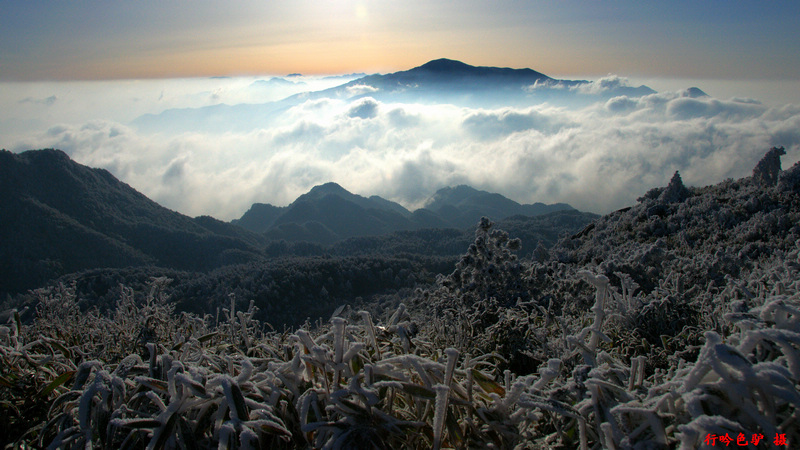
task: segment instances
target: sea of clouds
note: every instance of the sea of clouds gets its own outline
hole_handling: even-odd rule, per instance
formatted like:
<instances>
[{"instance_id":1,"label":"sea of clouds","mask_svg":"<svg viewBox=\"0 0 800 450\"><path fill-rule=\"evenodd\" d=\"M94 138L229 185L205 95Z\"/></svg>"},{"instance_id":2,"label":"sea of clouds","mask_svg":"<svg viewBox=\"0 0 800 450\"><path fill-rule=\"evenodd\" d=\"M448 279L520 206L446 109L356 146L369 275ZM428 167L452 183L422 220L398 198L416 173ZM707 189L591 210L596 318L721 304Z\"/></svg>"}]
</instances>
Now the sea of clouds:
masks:
<instances>
[{"instance_id":1,"label":"sea of clouds","mask_svg":"<svg viewBox=\"0 0 800 450\"><path fill-rule=\"evenodd\" d=\"M748 175L770 146L785 146L784 169L800 159L800 104L764 104L747 98L691 98L686 91L667 91L636 98L621 96L571 107L550 103L510 108L474 108L430 101L420 104L381 102L373 87L354 85L345 94L300 98L279 111L259 120L258 108L290 95L330 88L353 78L285 77L281 79L247 78L41 83L0 83L0 147L13 151L59 147L81 164L102 168L164 206L192 216L210 215L226 221L239 217L255 202L284 206L314 186L332 181L359 195L378 195L415 209L441 187L463 184L501 194L520 202L566 202L581 210L605 213L628 205L652 187L665 185L677 169L687 185L701 186ZM627 83L627 79L607 76L582 87L573 94L591 96ZM170 121L185 111L215 125L207 129L187 129L185 123L172 129ZM137 126L137 118L148 113L162 124L158 131ZM254 111L252 123L229 111ZM531 86L531 89L568 89L556 86ZM230 105L231 109L220 109L211 105Z\"/></svg>"}]
</instances>

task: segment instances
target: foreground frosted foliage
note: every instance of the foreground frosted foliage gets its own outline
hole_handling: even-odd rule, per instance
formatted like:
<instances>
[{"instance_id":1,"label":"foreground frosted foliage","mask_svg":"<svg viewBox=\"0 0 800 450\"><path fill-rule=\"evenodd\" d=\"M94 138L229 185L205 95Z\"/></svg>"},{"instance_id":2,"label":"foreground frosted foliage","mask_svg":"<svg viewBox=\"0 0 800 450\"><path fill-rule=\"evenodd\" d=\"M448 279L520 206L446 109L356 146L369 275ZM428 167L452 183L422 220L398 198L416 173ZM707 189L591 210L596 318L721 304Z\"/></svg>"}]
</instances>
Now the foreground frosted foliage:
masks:
<instances>
[{"instance_id":1,"label":"foreground frosted foliage","mask_svg":"<svg viewBox=\"0 0 800 450\"><path fill-rule=\"evenodd\" d=\"M162 292L167 279L155 279L143 303L125 288L115 311L81 311L70 287L40 292L34 321L25 325L17 313L0 330L0 410L4 439L15 444L60 448L698 448L710 436L784 438L790 447L800 442L800 227L800 166L794 166L768 185L753 177L702 188L685 188L676 173L668 188L651 190L633 207L607 216L527 262L516 257L520 244L485 219L478 224L475 239L453 271L384 312L369 304L360 311L341 307L327 324L276 334L255 319L256 307L237 311L235 299L215 318L177 312Z\"/></svg>"}]
</instances>

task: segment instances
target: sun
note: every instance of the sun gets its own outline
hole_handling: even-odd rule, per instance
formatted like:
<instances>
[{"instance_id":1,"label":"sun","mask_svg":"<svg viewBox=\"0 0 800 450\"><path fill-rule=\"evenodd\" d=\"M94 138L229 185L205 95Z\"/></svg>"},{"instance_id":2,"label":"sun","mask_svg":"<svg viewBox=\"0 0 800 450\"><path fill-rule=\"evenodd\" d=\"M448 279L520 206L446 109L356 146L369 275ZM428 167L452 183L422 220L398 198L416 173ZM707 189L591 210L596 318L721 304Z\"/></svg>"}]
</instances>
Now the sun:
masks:
<instances>
[{"instance_id":1,"label":"sun","mask_svg":"<svg viewBox=\"0 0 800 450\"><path fill-rule=\"evenodd\" d=\"M369 14L366 4L362 2L360 2L355 5L355 15L357 19L361 22L365 22L368 20Z\"/></svg>"}]
</instances>

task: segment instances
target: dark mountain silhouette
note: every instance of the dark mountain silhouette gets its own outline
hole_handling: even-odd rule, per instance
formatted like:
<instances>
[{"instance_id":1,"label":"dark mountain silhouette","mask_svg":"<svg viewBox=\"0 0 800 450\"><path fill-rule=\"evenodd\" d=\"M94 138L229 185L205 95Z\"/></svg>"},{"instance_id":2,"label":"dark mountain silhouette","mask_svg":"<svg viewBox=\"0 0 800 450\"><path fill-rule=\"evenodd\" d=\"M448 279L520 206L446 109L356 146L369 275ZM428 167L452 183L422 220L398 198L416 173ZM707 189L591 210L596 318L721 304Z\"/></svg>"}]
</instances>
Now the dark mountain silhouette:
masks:
<instances>
[{"instance_id":1,"label":"dark mountain silhouette","mask_svg":"<svg viewBox=\"0 0 800 450\"><path fill-rule=\"evenodd\" d=\"M348 85L367 85L388 90L414 90L418 91L445 90L490 90L499 88L508 89L516 89L531 85L538 82L546 82L554 79L531 69L518 69L491 67L482 67L472 66L459 61L444 59L436 59L416 68L384 75L372 75L352 81Z\"/></svg>"},{"instance_id":2,"label":"dark mountain silhouette","mask_svg":"<svg viewBox=\"0 0 800 450\"><path fill-rule=\"evenodd\" d=\"M239 219L234 219L231 223L251 231L258 233L262 233L266 231L273 225L275 221L286 209L285 207L277 207L269 204L259 203L254 203L248 211Z\"/></svg>"},{"instance_id":3,"label":"dark mountain silhouette","mask_svg":"<svg viewBox=\"0 0 800 450\"><path fill-rule=\"evenodd\" d=\"M239 219L231 222L250 231L264 233L271 240L305 241L329 244L342 239L355 236L385 234L396 230L412 228L409 218L412 214L402 206L377 196L365 197L353 194L335 183L327 183L313 188L307 193L302 195L287 207L278 207L267 204L256 203Z\"/></svg>"},{"instance_id":4,"label":"dark mountain silhouette","mask_svg":"<svg viewBox=\"0 0 800 450\"><path fill-rule=\"evenodd\" d=\"M556 83L554 79L531 69L519 69L472 66L462 62L443 58L435 60L409 70L382 75L376 74L357 79L338 87L319 92L315 95L320 97L331 96L344 97L349 96L355 98L368 96L386 102L431 103L450 103L459 105L480 107L505 106L524 104L533 98L524 89L535 84ZM357 93L366 86L372 88L361 94Z\"/></svg>"},{"instance_id":5,"label":"dark mountain silhouette","mask_svg":"<svg viewBox=\"0 0 800 450\"><path fill-rule=\"evenodd\" d=\"M579 106L600 100L622 95L639 96L651 94L656 92L645 85L637 87L618 85L594 91L579 89L584 85L590 85L586 80L558 80L528 68L520 69L474 66L459 61L447 59L437 59L412 69L383 75L375 74L354 80L341 86L310 95L320 97L328 96L345 97L370 97L387 102L392 101L422 103L448 103L474 107L527 106L544 102L554 102L568 106ZM359 86L364 93L353 95L348 93L359 92ZM371 89L363 89L366 85Z\"/></svg>"},{"instance_id":6,"label":"dark mountain silhouette","mask_svg":"<svg viewBox=\"0 0 800 450\"><path fill-rule=\"evenodd\" d=\"M231 263L251 261L259 258L263 237L230 224L208 217L191 218L165 208L118 180L105 170L88 168L73 161L63 151L48 149L17 154L0 150L0 210L4 211L0 231L0 296L36 287L45 281L60 275L95 267L122 267L138 265L156 265L185 270L205 270Z\"/></svg>"},{"instance_id":7,"label":"dark mountain silhouette","mask_svg":"<svg viewBox=\"0 0 800 450\"><path fill-rule=\"evenodd\" d=\"M351 193L336 183L328 183L315 187L284 208L261 204L255 204L239 219L232 222L251 231L264 233L271 240L283 239L290 242L305 241L328 244L352 237L377 236L399 231L432 228L450 228L463 229L473 227L483 215L498 220L513 216L536 216L562 210L574 210L571 206L564 204L546 205L542 203L522 205L499 194L476 190L468 186L441 189L428 202L426 208L417 210L412 213L397 203L375 196L368 198Z\"/></svg>"},{"instance_id":8,"label":"dark mountain silhouette","mask_svg":"<svg viewBox=\"0 0 800 450\"><path fill-rule=\"evenodd\" d=\"M307 193L300 196L291 204L273 221L273 225L266 231L266 236L271 239L284 239L288 241L304 240L326 244L354 236L379 235L399 230L412 228L411 222L406 218L411 214L400 205L376 196L367 198L353 194L335 183L327 183L313 188Z\"/></svg>"},{"instance_id":9,"label":"dark mountain silhouette","mask_svg":"<svg viewBox=\"0 0 800 450\"><path fill-rule=\"evenodd\" d=\"M330 196L338 197L366 209L375 209L398 213L405 216L410 215L410 212L397 203L386 200L378 196L372 196L368 198L351 193L336 183L330 182L312 188L309 192L298 197L295 202L318 201Z\"/></svg>"},{"instance_id":10,"label":"dark mountain silhouette","mask_svg":"<svg viewBox=\"0 0 800 450\"><path fill-rule=\"evenodd\" d=\"M494 220L498 220L517 215L528 216L532 217L557 211L574 209L570 205L559 203L548 205L538 202L534 204L520 204L499 194L478 190L465 185L454 187L441 188L427 203L425 209L435 212L453 227L458 228L464 228L474 225L481 217L486 216Z\"/></svg>"}]
</instances>

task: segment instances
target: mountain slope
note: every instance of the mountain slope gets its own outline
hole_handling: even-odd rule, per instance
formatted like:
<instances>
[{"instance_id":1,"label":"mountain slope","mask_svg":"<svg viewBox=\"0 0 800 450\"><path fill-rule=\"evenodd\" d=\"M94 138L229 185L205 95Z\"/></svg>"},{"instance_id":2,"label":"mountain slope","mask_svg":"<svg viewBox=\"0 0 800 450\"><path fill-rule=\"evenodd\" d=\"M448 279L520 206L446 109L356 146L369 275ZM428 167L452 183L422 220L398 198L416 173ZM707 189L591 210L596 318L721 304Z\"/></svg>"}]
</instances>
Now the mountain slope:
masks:
<instances>
[{"instance_id":1,"label":"mountain slope","mask_svg":"<svg viewBox=\"0 0 800 450\"><path fill-rule=\"evenodd\" d=\"M561 203L548 205L540 203L522 205L499 194L481 191L465 185L443 188L436 192L426 204L426 209L435 212L449 223L451 227L462 228L474 226L482 216L486 216L493 220L498 220L515 215L536 216L562 210L573 210L571 206Z\"/></svg>"},{"instance_id":2,"label":"mountain slope","mask_svg":"<svg viewBox=\"0 0 800 450\"><path fill-rule=\"evenodd\" d=\"M232 224L237 225L247 230L257 233L263 233L269 229L274 223L277 218L285 211L286 207L277 207L269 204L259 203L254 203L246 213L239 219L235 219L231 221Z\"/></svg>"},{"instance_id":3,"label":"mountain slope","mask_svg":"<svg viewBox=\"0 0 800 450\"><path fill-rule=\"evenodd\" d=\"M353 194L333 182L312 188L308 193L299 197L278 216L266 234L270 239L284 239L288 241L306 240L326 244L354 236L380 235L403 229L408 229L413 226L406 216L411 216L409 212L397 204L375 196L367 198Z\"/></svg>"},{"instance_id":4,"label":"mountain slope","mask_svg":"<svg viewBox=\"0 0 800 450\"><path fill-rule=\"evenodd\" d=\"M800 163L782 172L778 155L770 175L765 176L764 162L772 155L781 154L784 148L773 148L753 172L755 176L699 188L685 188L677 172L667 187L653 189L640 198L638 204L603 217L590 227L558 245L552 250L555 258L561 261L587 265L594 261L603 261L601 266L609 276L616 271L627 272L646 292L656 286L651 279L670 270L678 272L690 287L698 277L721 287L728 286L730 276L739 277L739 272L774 254L787 254L796 250L800 235ZM630 270L644 263L649 270ZM664 267L663 271L654 271L657 266ZM702 271L693 266L704 266Z\"/></svg>"},{"instance_id":5,"label":"mountain slope","mask_svg":"<svg viewBox=\"0 0 800 450\"><path fill-rule=\"evenodd\" d=\"M74 162L63 151L48 149L17 154L0 150L0 208L4 213L4 219L0 225L0 240L3 244L0 254L0 294L28 289L58 275L94 267L118 267L152 264L190 270L203 270L234 262L250 261L258 257L261 237L235 226L206 217L194 219L164 208L115 178L105 170L89 168Z\"/></svg>"}]
</instances>

